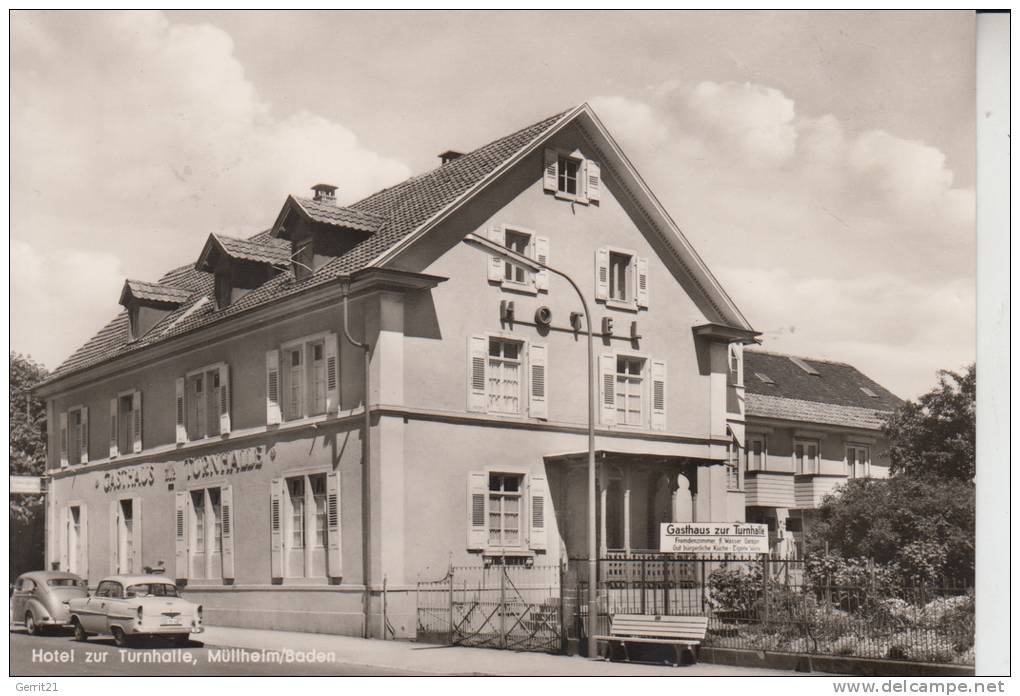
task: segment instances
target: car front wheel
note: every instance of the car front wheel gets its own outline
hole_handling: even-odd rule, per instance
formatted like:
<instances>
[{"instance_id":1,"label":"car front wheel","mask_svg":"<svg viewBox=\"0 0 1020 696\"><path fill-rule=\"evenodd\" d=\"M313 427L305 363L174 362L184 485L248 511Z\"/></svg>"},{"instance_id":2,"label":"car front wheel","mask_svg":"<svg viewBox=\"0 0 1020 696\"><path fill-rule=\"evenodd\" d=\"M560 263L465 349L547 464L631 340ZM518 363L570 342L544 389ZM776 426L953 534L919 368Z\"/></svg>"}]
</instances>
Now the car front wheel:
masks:
<instances>
[{"instance_id":1,"label":"car front wheel","mask_svg":"<svg viewBox=\"0 0 1020 696\"><path fill-rule=\"evenodd\" d=\"M74 635L74 639L79 642L87 642L88 636L86 632L81 625L79 621L76 616L73 620Z\"/></svg>"},{"instance_id":2,"label":"car front wheel","mask_svg":"<svg viewBox=\"0 0 1020 696\"><path fill-rule=\"evenodd\" d=\"M28 612L25 617L25 624L28 634L34 636L39 634L39 628L35 621L33 614L30 612Z\"/></svg>"}]
</instances>

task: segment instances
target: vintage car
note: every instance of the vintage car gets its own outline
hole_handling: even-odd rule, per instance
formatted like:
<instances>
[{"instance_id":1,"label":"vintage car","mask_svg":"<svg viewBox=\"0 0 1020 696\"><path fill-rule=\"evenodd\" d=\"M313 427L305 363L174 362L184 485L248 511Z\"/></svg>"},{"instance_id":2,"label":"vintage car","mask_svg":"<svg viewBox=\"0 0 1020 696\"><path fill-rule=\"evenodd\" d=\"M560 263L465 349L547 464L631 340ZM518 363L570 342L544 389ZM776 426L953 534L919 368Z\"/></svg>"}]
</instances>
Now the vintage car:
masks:
<instances>
[{"instance_id":1,"label":"vintage car","mask_svg":"<svg viewBox=\"0 0 1020 696\"><path fill-rule=\"evenodd\" d=\"M87 593L87 583L80 577L72 573L52 571L35 571L21 574L15 582L10 600L11 623L23 623L30 634L37 635L44 627L58 627L68 625L70 620L68 602L73 599L86 597Z\"/></svg>"},{"instance_id":2,"label":"vintage car","mask_svg":"<svg viewBox=\"0 0 1020 696\"><path fill-rule=\"evenodd\" d=\"M186 644L191 633L202 633L202 607L180 597L173 581L157 575L117 575L105 578L98 585L95 593L70 601L70 622L74 629L76 641L86 641L89 635L112 635L118 646L125 646L134 638L166 637L179 644Z\"/></svg>"}]
</instances>

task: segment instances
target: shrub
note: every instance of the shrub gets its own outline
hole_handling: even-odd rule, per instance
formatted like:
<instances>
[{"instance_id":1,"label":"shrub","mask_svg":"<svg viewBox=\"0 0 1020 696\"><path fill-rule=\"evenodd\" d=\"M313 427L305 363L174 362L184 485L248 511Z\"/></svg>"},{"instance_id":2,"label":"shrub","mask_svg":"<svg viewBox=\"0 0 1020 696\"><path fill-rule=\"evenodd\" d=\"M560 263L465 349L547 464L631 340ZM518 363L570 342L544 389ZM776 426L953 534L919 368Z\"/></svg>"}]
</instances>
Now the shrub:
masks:
<instances>
[{"instance_id":1,"label":"shrub","mask_svg":"<svg viewBox=\"0 0 1020 696\"><path fill-rule=\"evenodd\" d=\"M758 601L762 590L762 572L760 567L755 565L730 568L726 567L717 568L711 572L708 579L709 593L709 602L718 610L729 612L745 612L749 615Z\"/></svg>"}]
</instances>

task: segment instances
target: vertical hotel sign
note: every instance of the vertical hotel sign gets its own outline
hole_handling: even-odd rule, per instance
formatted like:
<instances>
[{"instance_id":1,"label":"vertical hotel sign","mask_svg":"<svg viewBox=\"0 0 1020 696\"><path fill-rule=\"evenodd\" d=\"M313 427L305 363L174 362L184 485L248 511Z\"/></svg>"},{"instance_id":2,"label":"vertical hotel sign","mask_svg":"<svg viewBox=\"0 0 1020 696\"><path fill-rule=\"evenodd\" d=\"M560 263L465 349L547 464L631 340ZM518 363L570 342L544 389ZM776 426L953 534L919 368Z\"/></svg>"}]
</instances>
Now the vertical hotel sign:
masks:
<instances>
[{"instance_id":1,"label":"vertical hotel sign","mask_svg":"<svg viewBox=\"0 0 1020 696\"><path fill-rule=\"evenodd\" d=\"M768 527L764 524L703 522L699 523L674 523L660 524L660 552L675 553L736 554L755 554L768 553Z\"/></svg>"}]
</instances>

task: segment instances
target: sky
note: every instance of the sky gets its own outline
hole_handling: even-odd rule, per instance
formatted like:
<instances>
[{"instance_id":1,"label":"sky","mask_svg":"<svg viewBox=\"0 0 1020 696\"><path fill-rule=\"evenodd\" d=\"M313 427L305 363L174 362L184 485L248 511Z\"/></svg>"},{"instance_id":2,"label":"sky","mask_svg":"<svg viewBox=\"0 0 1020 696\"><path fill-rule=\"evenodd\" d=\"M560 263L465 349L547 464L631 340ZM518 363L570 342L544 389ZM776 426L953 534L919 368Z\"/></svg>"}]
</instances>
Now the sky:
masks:
<instances>
[{"instance_id":1,"label":"sky","mask_svg":"<svg viewBox=\"0 0 1020 696\"><path fill-rule=\"evenodd\" d=\"M974 21L970 12L136 12L30 12L14 12L11 19L11 348L53 369L120 310L117 301L124 278L155 280L168 269L195 261L209 232L248 236L270 226L288 193L305 194L319 180L336 184L341 205L434 167L444 149L468 150L584 101L590 104L762 338L764 349L851 363L902 397L913 398L934 386L938 369L960 369L975 358Z\"/></svg>"}]
</instances>

